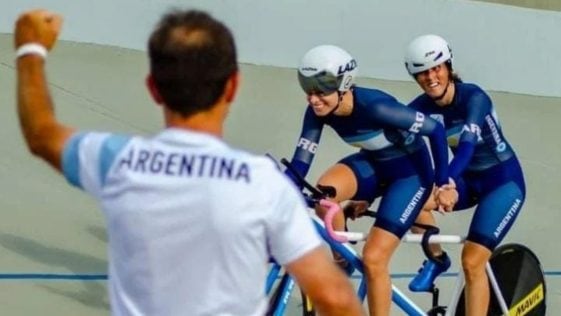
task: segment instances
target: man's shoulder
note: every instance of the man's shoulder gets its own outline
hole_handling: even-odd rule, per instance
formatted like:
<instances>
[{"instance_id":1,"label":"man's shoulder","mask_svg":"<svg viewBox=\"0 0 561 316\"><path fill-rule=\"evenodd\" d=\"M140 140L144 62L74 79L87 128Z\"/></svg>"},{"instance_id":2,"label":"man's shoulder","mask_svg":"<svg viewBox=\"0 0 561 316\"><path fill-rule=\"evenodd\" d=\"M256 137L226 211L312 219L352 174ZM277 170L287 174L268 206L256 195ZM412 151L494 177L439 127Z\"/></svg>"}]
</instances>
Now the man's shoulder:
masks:
<instances>
[{"instance_id":1,"label":"man's shoulder","mask_svg":"<svg viewBox=\"0 0 561 316\"><path fill-rule=\"evenodd\" d=\"M243 149L232 147L228 147L229 154L234 158L247 164L252 170L255 177L259 179L261 183L267 183L266 187L270 189L274 187L279 187L290 186L291 183L286 176L281 170L281 168L275 159L267 155L261 155L249 152Z\"/></svg>"},{"instance_id":2,"label":"man's shoulder","mask_svg":"<svg viewBox=\"0 0 561 316\"><path fill-rule=\"evenodd\" d=\"M117 151L130 141L133 136L122 134L97 131L77 131L68 139L65 145L65 152L72 151L78 151L79 147L87 151Z\"/></svg>"},{"instance_id":3,"label":"man's shoulder","mask_svg":"<svg viewBox=\"0 0 561 316\"><path fill-rule=\"evenodd\" d=\"M246 161L246 162L256 166L261 166L265 168L275 168L276 166L273 160L269 157L265 155L260 155L252 152L248 150L226 142L220 139L216 139L213 143L206 143L212 150L223 155L240 160Z\"/></svg>"},{"instance_id":4,"label":"man's shoulder","mask_svg":"<svg viewBox=\"0 0 561 316\"><path fill-rule=\"evenodd\" d=\"M253 168L266 175L276 174L280 173L279 167L273 159L265 155L261 155L250 152L244 149L228 146L227 153L232 157L245 162Z\"/></svg>"}]
</instances>

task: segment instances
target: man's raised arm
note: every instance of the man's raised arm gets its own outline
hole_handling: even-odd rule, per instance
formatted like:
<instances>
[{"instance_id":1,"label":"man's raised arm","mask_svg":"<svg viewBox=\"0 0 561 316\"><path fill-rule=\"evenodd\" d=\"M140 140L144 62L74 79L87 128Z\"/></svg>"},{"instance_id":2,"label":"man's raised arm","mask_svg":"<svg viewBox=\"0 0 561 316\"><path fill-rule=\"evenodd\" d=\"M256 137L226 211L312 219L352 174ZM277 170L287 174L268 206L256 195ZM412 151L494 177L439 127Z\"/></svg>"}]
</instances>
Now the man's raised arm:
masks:
<instances>
[{"instance_id":1,"label":"man's raised arm","mask_svg":"<svg viewBox=\"0 0 561 316\"><path fill-rule=\"evenodd\" d=\"M62 153L65 142L73 132L73 130L59 123L56 119L47 84L44 66L47 52L54 46L62 24L62 17L53 13L43 10L35 10L22 13L16 23L14 33L14 41L17 59L17 102L20 125L29 150L34 154L42 158L58 170L61 171Z\"/></svg>"}]
</instances>

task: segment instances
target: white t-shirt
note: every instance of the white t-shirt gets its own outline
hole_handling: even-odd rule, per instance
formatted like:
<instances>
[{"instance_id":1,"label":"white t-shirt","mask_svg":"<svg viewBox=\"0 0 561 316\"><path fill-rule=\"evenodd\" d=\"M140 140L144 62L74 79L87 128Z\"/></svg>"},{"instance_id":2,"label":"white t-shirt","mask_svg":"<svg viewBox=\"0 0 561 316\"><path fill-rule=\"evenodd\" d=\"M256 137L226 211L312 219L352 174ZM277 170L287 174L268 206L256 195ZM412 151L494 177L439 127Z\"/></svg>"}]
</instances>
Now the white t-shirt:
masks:
<instances>
[{"instance_id":1,"label":"white t-shirt","mask_svg":"<svg viewBox=\"0 0 561 316\"><path fill-rule=\"evenodd\" d=\"M69 182L91 194L100 201L106 219L109 239L109 289L113 315L262 315L267 307L264 291L269 256L273 257L281 264L289 263L319 246L321 241L312 224L302 198L297 190L269 159L231 148L218 138L209 135L178 129L167 129L150 139L103 133L78 133L69 140L65 147L63 157L63 171Z\"/></svg>"}]
</instances>

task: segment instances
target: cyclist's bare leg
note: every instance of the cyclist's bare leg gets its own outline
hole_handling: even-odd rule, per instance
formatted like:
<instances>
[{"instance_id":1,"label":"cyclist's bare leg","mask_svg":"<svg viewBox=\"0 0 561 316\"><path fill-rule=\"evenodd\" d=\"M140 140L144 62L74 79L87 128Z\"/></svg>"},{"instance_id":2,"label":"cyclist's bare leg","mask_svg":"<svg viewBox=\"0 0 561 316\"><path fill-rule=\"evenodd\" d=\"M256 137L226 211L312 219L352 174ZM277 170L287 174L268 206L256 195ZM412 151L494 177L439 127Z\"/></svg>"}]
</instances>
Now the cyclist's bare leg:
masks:
<instances>
[{"instance_id":1,"label":"cyclist's bare leg","mask_svg":"<svg viewBox=\"0 0 561 316\"><path fill-rule=\"evenodd\" d=\"M391 281L389 271L389 263L392 256L401 241L394 234L377 227L373 227L370 232L363 250L363 258L367 281L367 289L368 287L367 297L370 315L389 315L391 304Z\"/></svg>"},{"instance_id":2,"label":"cyclist's bare leg","mask_svg":"<svg viewBox=\"0 0 561 316\"><path fill-rule=\"evenodd\" d=\"M465 290L466 296L466 316L473 316L486 315L490 298L490 291L488 283L488 277L485 270L486 264L490 258L492 253L489 249L479 244L470 241L466 241L462 253L462 264L466 282Z\"/></svg>"},{"instance_id":3,"label":"cyclist's bare leg","mask_svg":"<svg viewBox=\"0 0 561 316\"><path fill-rule=\"evenodd\" d=\"M323 173L323 174L318 181L318 185L327 186L333 186L336 190L336 197L329 199L338 203L351 199L356 193L358 185L357 180L352 170L347 165L341 164L335 164ZM343 212L338 212L333 219L333 228L338 231L343 231L345 227L345 220ZM333 254L335 260L344 270L347 263L337 253L333 253ZM326 210L319 206L316 209L316 213L322 220L325 216Z\"/></svg>"},{"instance_id":4,"label":"cyclist's bare leg","mask_svg":"<svg viewBox=\"0 0 561 316\"><path fill-rule=\"evenodd\" d=\"M351 199L355 194L357 190L357 180L352 170L347 165L341 164L335 164L326 171L323 174L318 181L318 185L327 186L333 186L336 190L336 196L331 200L339 203ZM333 226L335 230L344 230L345 224L344 215L339 211L333 221ZM319 206L315 209L318 216L323 219L325 215L326 210Z\"/></svg>"}]
</instances>

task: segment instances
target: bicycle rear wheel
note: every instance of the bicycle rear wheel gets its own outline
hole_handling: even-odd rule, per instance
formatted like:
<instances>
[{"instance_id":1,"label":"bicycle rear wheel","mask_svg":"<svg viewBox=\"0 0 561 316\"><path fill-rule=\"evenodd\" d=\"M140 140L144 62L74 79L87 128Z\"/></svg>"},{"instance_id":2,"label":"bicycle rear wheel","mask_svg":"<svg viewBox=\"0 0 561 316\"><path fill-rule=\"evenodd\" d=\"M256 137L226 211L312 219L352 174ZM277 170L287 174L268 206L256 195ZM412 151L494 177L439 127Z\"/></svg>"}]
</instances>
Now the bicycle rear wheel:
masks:
<instances>
[{"instance_id":1,"label":"bicycle rear wheel","mask_svg":"<svg viewBox=\"0 0 561 316\"><path fill-rule=\"evenodd\" d=\"M504 298L509 310L509 315L524 316L541 316L545 315L546 307L546 287L544 275L541 265L536 255L528 248L519 244L506 244L496 248L490 259L490 263ZM502 315L498 301L491 287L491 297L488 315ZM465 315L464 293L462 292L456 311L455 315L460 316Z\"/></svg>"}]
</instances>

